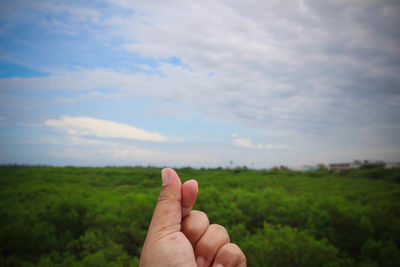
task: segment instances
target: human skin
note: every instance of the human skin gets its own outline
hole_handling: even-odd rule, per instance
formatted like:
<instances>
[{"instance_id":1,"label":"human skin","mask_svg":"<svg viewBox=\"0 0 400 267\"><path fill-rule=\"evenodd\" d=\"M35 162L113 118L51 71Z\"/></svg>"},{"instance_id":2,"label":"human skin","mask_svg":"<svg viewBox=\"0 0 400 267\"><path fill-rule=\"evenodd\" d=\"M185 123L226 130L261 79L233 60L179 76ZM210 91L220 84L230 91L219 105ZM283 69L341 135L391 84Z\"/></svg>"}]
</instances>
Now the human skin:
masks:
<instances>
[{"instance_id":1,"label":"human skin","mask_svg":"<svg viewBox=\"0 0 400 267\"><path fill-rule=\"evenodd\" d=\"M153 215L142 251L140 259L140 267L173 267L177 266L181 267L206 267L210 266L221 267L229 267L233 266L242 267L246 267L246 257L238 246L230 242L229 236L224 227L216 224L210 224L207 216L204 212L192 210L198 194L198 183L194 180L187 181L182 185L179 177L173 169L167 168L162 170L162 176L163 186L156 206Z\"/></svg>"}]
</instances>

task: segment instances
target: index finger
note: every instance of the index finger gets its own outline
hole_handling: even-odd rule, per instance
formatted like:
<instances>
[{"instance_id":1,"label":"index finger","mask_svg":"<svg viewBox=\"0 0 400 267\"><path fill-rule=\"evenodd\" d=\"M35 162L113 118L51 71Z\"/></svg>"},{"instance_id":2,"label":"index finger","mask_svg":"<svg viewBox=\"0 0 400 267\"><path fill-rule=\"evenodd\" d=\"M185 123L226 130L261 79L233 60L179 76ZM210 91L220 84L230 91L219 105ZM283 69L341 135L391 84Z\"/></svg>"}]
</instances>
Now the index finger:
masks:
<instances>
[{"instance_id":1,"label":"index finger","mask_svg":"<svg viewBox=\"0 0 400 267\"><path fill-rule=\"evenodd\" d=\"M181 202L182 210L181 208L182 214L182 219L189 215L190 212L197 198L198 192L198 182L192 179L187 181L182 185L181 190Z\"/></svg>"}]
</instances>

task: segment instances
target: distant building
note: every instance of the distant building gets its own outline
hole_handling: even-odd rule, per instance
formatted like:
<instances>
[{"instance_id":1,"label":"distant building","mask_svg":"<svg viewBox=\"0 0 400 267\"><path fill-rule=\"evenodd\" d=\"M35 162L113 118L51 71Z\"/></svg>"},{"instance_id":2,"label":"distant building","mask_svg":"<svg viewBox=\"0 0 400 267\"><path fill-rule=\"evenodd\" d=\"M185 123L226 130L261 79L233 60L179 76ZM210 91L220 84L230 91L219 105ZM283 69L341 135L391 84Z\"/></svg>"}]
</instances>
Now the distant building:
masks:
<instances>
[{"instance_id":1,"label":"distant building","mask_svg":"<svg viewBox=\"0 0 400 267\"><path fill-rule=\"evenodd\" d=\"M359 160L355 160L350 164L350 168L355 169L355 168L359 168L363 166L363 163Z\"/></svg>"},{"instance_id":2,"label":"distant building","mask_svg":"<svg viewBox=\"0 0 400 267\"><path fill-rule=\"evenodd\" d=\"M369 168L384 168L386 164L384 163L386 162L379 160L381 161L372 161L374 162L366 160L365 160L362 166L362 167Z\"/></svg>"},{"instance_id":3,"label":"distant building","mask_svg":"<svg viewBox=\"0 0 400 267\"><path fill-rule=\"evenodd\" d=\"M355 160L351 163L339 163L329 164L329 169L332 170L339 171L353 169L362 168L384 168L386 164L385 163L385 162L380 160L378 161L373 161L365 160L363 161Z\"/></svg>"},{"instance_id":4,"label":"distant building","mask_svg":"<svg viewBox=\"0 0 400 267\"><path fill-rule=\"evenodd\" d=\"M386 163L385 168L400 168L400 162L393 162L391 163Z\"/></svg>"},{"instance_id":5,"label":"distant building","mask_svg":"<svg viewBox=\"0 0 400 267\"><path fill-rule=\"evenodd\" d=\"M329 169L331 170L338 171L349 170L350 168L350 164L348 163L335 163L333 164L329 164Z\"/></svg>"}]
</instances>

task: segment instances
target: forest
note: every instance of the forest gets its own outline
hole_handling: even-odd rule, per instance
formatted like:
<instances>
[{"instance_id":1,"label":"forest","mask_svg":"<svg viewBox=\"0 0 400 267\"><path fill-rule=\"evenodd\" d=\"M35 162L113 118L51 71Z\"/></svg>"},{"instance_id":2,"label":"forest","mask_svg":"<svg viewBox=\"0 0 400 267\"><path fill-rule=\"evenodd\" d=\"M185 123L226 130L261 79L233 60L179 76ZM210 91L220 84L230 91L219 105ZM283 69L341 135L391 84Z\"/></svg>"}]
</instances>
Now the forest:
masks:
<instances>
[{"instance_id":1,"label":"forest","mask_svg":"<svg viewBox=\"0 0 400 267\"><path fill-rule=\"evenodd\" d=\"M199 186L199 196L194 209L202 210L207 213L211 222L225 226L233 242L239 245L247 257L248 266L400 266L400 168L384 169L364 168L338 172L322 169L309 172L299 172L287 170L251 170L244 167L233 169L202 169L184 168L176 169L182 180L197 179ZM0 266L138 266L141 249L157 198L161 188L160 168L148 167L108 167L100 168L78 167L57 167L1 166L0 174Z\"/></svg>"}]
</instances>

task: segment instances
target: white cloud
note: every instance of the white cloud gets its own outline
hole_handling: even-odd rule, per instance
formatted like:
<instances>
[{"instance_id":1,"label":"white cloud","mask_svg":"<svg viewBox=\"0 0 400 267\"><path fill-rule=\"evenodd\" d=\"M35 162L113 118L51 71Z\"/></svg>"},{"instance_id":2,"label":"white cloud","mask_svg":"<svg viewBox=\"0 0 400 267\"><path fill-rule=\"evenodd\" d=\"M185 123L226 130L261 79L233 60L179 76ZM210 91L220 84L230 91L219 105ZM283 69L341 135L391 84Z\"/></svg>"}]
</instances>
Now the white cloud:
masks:
<instances>
[{"instance_id":1,"label":"white cloud","mask_svg":"<svg viewBox=\"0 0 400 267\"><path fill-rule=\"evenodd\" d=\"M78 35L80 31L86 28L88 23L99 23L101 15L99 11L95 9L81 7L77 6L62 4L55 4L51 2L42 1L38 2L34 1L27 4L31 9L40 11L46 14L33 23L38 23L47 28L47 30L53 30L54 32L69 35L71 36Z\"/></svg>"},{"instance_id":2,"label":"white cloud","mask_svg":"<svg viewBox=\"0 0 400 267\"><path fill-rule=\"evenodd\" d=\"M128 146L124 148L117 148L110 151L106 150L101 151L102 154L107 155L111 155L111 158L115 160L128 160L152 163L176 164L180 166L190 165L194 166L202 164L209 164L218 163L219 159L213 156L191 153L178 153L137 148Z\"/></svg>"},{"instance_id":3,"label":"white cloud","mask_svg":"<svg viewBox=\"0 0 400 267\"><path fill-rule=\"evenodd\" d=\"M241 147L255 149L266 149L270 150L275 149L286 149L290 147L288 145L276 144L261 144L263 143L256 144L252 142L250 138L245 138L237 137L239 136L235 133L233 134L232 135L232 144L236 146Z\"/></svg>"},{"instance_id":4,"label":"white cloud","mask_svg":"<svg viewBox=\"0 0 400 267\"><path fill-rule=\"evenodd\" d=\"M45 121L45 125L51 127L62 130L71 135L86 136L93 136L101 138L120 138L138 140L143 141L166 142L168 138L158 133L146 131L132 126L120 123L92 118L88 117L74 117L64 116L58 120L49 120Z\"/></svg>"},{"instance_id":5,"label":"white cloud","mask_svg":"<svg viewBox=\"0 0 400 267\"><path fill-rule=\"evenodd\" d=\"M52 27L67 31L86 33L88 37L104 43L114 39L119 43L111 52L131 53L141 58L142 72L128 72L132 65L112 68L95 67L54 70L53 65L48 77L0 79L0 90L9 91L19 90L80 91L82 101L109 96L85 94L100 88L108 88L116 93L115 97L144 96L157 101L182 103L203 113L249 126L266 133L289 133L279 140L264 139L273 144L260 143L256 140L234 136L232 143L237 146L258 149L259 153L275 149L300 146L317 147L322 150L331 144L330 150L344 151L341 147L356 143L357 152L374 143L382 143L381 151L385 151L385 147L399 147L399 111L400 57L398 28L400 15L400 5L394 1L331 1L307 0L285 1L233 1L229 0L203 1L147 1L109 0L110 8L92 11L88 8L78 9L67 4L45 4L38 7L56 14L67 15L49 19L47 27ZM162 60L172 56L178 57L186 67L169 65ZM97 136L95 131L72 126L72 132ZM3 99L1 104L19 106L16 102ZM152 63L144 64L149 57Z\"/></svg>"},{"instance_id":6,"label":"white cloud","mask_svg":"<svg viewBox=\"0 0 400 267\"><path fill-rule=\"evenodd\" d=\"M282 144L267 144L262 146L264 147L262 148L271 149L286 149L290 148L290 146Z\"/></svg>"},{"instance_id":7,"label":"white cloud","mask_svg":"<svg viewBox=\"0 0 400 267\"><path fill-rule=\"evenodd\" d=\"M234 138L232 141L233 144L240 147L251 148L257 148L257 146L253 144L249 138Z\"/></svg>"},{"instance_id":8,"label":"white cloud","mask_svg":"<svg viewBox=\"0 0 400 267\"><path fill-rule=\"evenodd\" d=\"M391 35L390 31L398 27L398 23L393 14L399 14L399 6L384 1L377 5L377 0L363 3L326 1L322 3L315 1L254 1L250 2L226 1L204 1L200 3L175 1L167 5L158 1L142 3L125 1L119 1L120 6L144 11L148 19L141 23L132 17L106 21L112 25L116 25L126 30L126 36L134 37L134 42L122 46L129 51L152 57L177 56L196 73L184 73L177 68L173 71L164 70L167 77L162 91L178 96L181 101L190 102L202 111L258 127L281 129L293 128L302 133L306 131L318 133L324 128L324 134L330 134L337 125L355 125L353 120L365 125L370 118L359 114L380 113L382 109L377 107L373 112L370 107L375 105L382 92L381 88L384 83L398 84L400 67L391 59L400 57L396 35ZM387 94L388 100L398 93L398 88L391 86L392 93ZM212 79L200 74L210 72L217 73ZM388 116L395 117L397 111L391 110ZM392 16L384 15L389 6ZM188 88L195 88L188 95ZM374 16L375 23L368 22ZM374 119L374 124L381 123ZM377 126L368 123L372 128Z\"/></svg>"},{"instance_id":9,"label":"white cloud","mask_svg":"<svg viewBox=\"0 0 400 267\"><path fill-rule=\"evenodd\" d=\"M204 113L266 130L289 130L296 134L332 134L338 125L355 129L362 125L367 125L378 132L382 120L370 120L370 116L387 117L398 120L398 106L391 108L380 108L398 94L399 66L396 61L400 56L397 37L389 32L397 23L398 6L385 1L378 5L376 1L369 1L364 3L327 1L323 3L316 1L254 1L250 2L230 1L204 1L200 4L194 2L172 1L167 4L160 1L109 1L116 11L119 7L124 10L123 15L103 10L81 10L65 5L47 4L43 6L56 13L65 12L89 22L93 22L92 26L102 25L101 35L117 35L124 40L119 48L155 59L177 56L191 69L165 64L142 67L160 75L124 72L103 68L79 68L74 71L58 72L49 77L21 79L0 79L0 87L11 89L52 90L94 90L100 87L114 88L120 95L142 95L159 100L170 99L189 105ZM91 28L88 24L87 31L92 34ZM209 78L210 71L216 74ZM369 21L373 16L375 24Z\"/></svg>"},{"instance_id":10,"label":"white cloud","mask_svg":"<svg viewBox=\"0 0 400 267\"><path fill-rule=\"evenodd\" d=\"M59 158L68 158L72 160L82 159L91 164L101 164L113 162L117 165L132 164L150 164L170 166L199 166L216 165L220 161L218 157L206 154L196 153L180 153L176 151L171 151L159 149L153 149L143 148L112 141L95 139L89 137L71 136L67 136L66 138L50 139L41 140L40 142L48 144L50 143L57 147L50 149L47 153L48 156Z\"/></svg>"}]
</instances>

